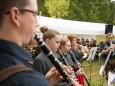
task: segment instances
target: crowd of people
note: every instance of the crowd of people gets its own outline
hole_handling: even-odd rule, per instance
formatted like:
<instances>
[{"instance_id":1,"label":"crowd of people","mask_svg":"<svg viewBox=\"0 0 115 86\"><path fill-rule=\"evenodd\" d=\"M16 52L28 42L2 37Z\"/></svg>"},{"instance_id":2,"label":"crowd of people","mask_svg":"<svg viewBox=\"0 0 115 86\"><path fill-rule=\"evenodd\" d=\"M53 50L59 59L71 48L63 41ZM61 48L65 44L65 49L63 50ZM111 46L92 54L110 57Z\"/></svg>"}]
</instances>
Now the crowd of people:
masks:
<instances>
[{"instance_id":1,"label":"crowd of people","mask_svg":"<svg viewBox=\"0 0 115 86\"><path fill-rule=\"evenodd\" d=\"M40 45L34 40L35 34L35 30L39 25L39 20L37 20L37 17L40 16L38 11L37 0L0 0L0 52L0 59L1 57L0 64L0 86L69 86L67 85L74 86L85 86L84 81L84 72L82 66L82 62L88 57L89 51L91 47L96 47L96 40L91 39L90 43L88 39L84 40L83 38L81 42L80 42L76 34L69 34L66 39L62 39L60 34L57 30L50 29L47 27L41 27L40 30L43 34L42 38L44 43L42 44L46 44L49 50L53 51L49 53L48 54L47 56L44 52L48 52L47 51L47 49L43 52L44 48L40 48L44 45ZM112 51L112 53L109 60L107 66L109 66L105 68L107 74L111 72L114 73L114 56L115 56L113 51L115 47L113 39L113 34L111 33L106 34L107 41L101 44L99 49L101 53L102 59L103 57L105 62L109 52ZM52 58L56 61L59 68L62 68L64 74L68 76L67 80L64 79L64 75L60 75L62 71L57 70L59 69L51 63L53 62L49 59L50 54L52 54ZM35 51L32 59L32 55L28 52L28 46L30 46L33 42L37 48L36 47ZM111 83L108 83L108 86L110 86ZM112 64L110 63L113 62Z\"/></svg>"}]
</instances>

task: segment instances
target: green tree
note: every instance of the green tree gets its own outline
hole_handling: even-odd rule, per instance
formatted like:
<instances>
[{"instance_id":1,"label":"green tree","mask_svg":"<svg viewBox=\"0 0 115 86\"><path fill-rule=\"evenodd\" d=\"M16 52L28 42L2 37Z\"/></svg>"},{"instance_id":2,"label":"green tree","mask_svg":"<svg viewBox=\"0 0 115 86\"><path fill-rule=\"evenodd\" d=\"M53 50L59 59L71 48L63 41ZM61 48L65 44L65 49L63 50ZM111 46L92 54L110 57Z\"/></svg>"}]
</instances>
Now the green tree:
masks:
<instances>
[{"instance_id":1,"label":"green tree","mask_svg":"<svg viewBox=\"0 0 115 86\"><path fill-rule=\"evenodd\" d=\"M110 16L110 20L112 24L115 24L115 1L112 1L110 5L112 5L109 7L111 7L110 11L111 15Z\"/></svg>"},{"instance_id":2,"label":"green tree","mask_svg":"<svg viewBox=\"0 0 115 86\"><path fill-rule=\"evenodd\" d=\"M83 4L83 9L85 16L85 17L84 21L88 21L92 22L97 21L98 22L99 21L98 14L99 14L98 7L95 3L99 1L97 0L85 0L85 3L84 1L80 2ZM86 5L86 3L87 3L87 4Z\"/></svg>"},{"instance_id":3,"label":"green tree","mask_svg":"<svg viewBox=\"0 0 115 86\"><path fill-rule=\"evenodd\" d=\"M48 12L51 17L60 18L64 18L62 17L67 16L69 8L69 4L70 0L57 0L59 1L55 0L45 0L45 4L44 5L46 8Z\"/></svg>"},{"instance_id":4,"label":"green tree","mask_svg":"<svg viewBox=\"0 0 115 86\"><path fill-rule=\"evenodd\" d=\"M58 18L62 18L72 20L82 21L91 22L103 23L107 23L111 21L113 25L114 23L115 25L115 1L114 1L110 3L111 0L57 0L59 1L53 0L38 0L40 1L39 10L42 11L42 15L45 16L49 16Z\"/></svg>"},{"instance_id":5,"label":"green tree","mask_svg":"<svg viewBox=\"0 0 115 86\"><path fill-rule=\"evenodd\" d=\"M86 17L84 13L83 6L83 4L79 1L81 0L71 0L70 2L70 6L69 13L67 17L65 17L66 19L75 20L81 20L81 21L85 19L86 19ZM85 1L86 0L84 0L84 1Z\"/></svg>"},{"instance_id":6,"label":"green tree","mask_svg":"<svg viewBox=\"0 0 115 86\"><path fill-rule=\"evenodd\" d=\"M71 0L70 5L69 15L66 17L68 19L81 21L94 22L107 22L109 18L110 9L108 1L111 1L109 0Z\"/></svg>"},{"instance_id":7,"label":"green tree","mask_svg":"<svg viewBox=\"0 0 115 86\"><path fill-rule=\"evenodd\" d=\"M39 0L38 2L39 2L38 4L38 8L41 13L42 16L49 16L49 15L44 5L45 1L46 0Z\"/></svg>"},{"instance_id":8,"label":"green tree","mask_svg":"<svg viewBox=\"0 0 115 86\"><path fill-rule=\"evenodd\" d=\"M97 4L99 5L99 16L100 22L108 23L110 18L110 1L108 0L101 0L101 3Z\"/></svg>"}]
</instances>

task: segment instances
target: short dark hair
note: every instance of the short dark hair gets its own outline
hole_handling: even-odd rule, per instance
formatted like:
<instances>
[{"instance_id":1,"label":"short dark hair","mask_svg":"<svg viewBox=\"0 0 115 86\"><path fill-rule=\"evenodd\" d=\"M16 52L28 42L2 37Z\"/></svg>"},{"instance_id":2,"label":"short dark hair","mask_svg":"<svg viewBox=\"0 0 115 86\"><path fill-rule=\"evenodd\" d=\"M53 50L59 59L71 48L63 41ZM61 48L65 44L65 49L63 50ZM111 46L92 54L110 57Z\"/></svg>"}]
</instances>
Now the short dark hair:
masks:
<instances>
[{"instance_id":1,"label":"short dark hair","mask_svg":"<svg viewBox=\"0 0 115 86\"><path fill-rule=\"evenodd\" d=\"M0 27L2 24L2 22L4 18L4 14L8 11L13 7L24 8L26 5L27 7L27 5L29 1L30 0L0 0Z\"/></svg>"}]
</instances>

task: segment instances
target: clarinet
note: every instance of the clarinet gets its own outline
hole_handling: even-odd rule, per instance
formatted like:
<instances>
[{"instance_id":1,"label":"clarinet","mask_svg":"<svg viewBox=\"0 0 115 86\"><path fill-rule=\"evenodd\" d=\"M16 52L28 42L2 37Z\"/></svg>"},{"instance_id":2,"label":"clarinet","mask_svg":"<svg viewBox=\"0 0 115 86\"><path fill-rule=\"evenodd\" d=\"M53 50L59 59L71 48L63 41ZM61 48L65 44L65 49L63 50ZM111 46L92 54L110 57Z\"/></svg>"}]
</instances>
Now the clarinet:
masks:
<instances>
[{"instance_id":1,"label":"clarinet","mask_svg":"<svg viewBox=\"0 0 115 86\"><path fill-rule=\"evenodd\" d=\"M69 67L69 65L66 60L63 54L58 47L57 52L60 56L64 64L65 65Z\"/></svg>"},{"instance_id":2,"label":"clarinet","mask_svg":"<svg viewBox=\"0 0 115 86\"><path fill-rule=\"evenodd\" d=\"M69 52L71 56L71 58L73 62L73 67L74 71L77 71L80 67L81 69L81 64L79 62L75 57L71 49ZM84 78L87 83L88 86L91 86L86 76L84 71L83 70L84 76Z\"/></svg>"},{"instance_id":3,"label":"clarinet","mask_svg":"<svg viewBox=\"0 0 115 86\"><path fill-rule=\"evenodd\" d=\"M37 37L39 36L35 35L35 39L40 46L42 51L46 54L49 59L56 68L61 75L65 80L69 86L73 86L76 84L72 81L74 80L68 76L65 70L64 70L62 65L56 58L53 54L49 47L43 42L44 41L39 38Z\"/></svg>"},{"instance_id":4,"label":"clarinet","mask_svg":"<svg viewBox=\"0 0 115 86\"><path fill-rule=\"evenodd\" d=\"M71 72L71 74L73 77L72 78L76 80L77 80L77 77L75 76L77 76L75 72L74 72L72 67L70 66L69 65L66 60L63 54L59 48L58 47L57 52L60 56L64 64L64 65L68 66Z\"/></svg>"}]
</instances>

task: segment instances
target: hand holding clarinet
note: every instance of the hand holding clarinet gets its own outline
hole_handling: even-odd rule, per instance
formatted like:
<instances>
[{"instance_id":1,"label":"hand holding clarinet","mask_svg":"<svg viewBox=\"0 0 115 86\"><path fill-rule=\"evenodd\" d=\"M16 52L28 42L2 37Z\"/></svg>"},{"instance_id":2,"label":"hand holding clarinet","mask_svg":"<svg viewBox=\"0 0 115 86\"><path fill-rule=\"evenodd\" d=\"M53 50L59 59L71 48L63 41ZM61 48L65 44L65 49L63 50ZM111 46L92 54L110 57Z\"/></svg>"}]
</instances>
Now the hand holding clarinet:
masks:
<instances>
[{"instance_id":1,"label":"hand holding clarinet","mask_svg":"<svg viewBox=\"0 0 115 86\"><path fill-rule=\"evenodd\" d=\"M83 86L79 84L79 83L73 80L72 78L67 74L67 70L65 70L65 67L56 59L55 56L52 54L52 51L49 48L40 38L38 38L38 36L35 36L35 39L36 39L37 43L39 44L42 50L48 56L49 59L55 67L57 69L58 72L57 73L61 75L63 78L68 83L69 86ZM51 72L53 71L53 69L49 71L49 73L46 75L47 78L49 76L51 77L49 78L51 82L53 82L51 80L55 80L55 79L52 79L53 76L52 76L52 74L50 75ZM54 73L55 74L55 73ZM49 74L49 75L48 75Z\"/></svg>"}]
</instances>

